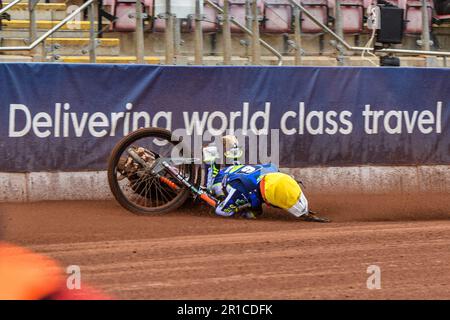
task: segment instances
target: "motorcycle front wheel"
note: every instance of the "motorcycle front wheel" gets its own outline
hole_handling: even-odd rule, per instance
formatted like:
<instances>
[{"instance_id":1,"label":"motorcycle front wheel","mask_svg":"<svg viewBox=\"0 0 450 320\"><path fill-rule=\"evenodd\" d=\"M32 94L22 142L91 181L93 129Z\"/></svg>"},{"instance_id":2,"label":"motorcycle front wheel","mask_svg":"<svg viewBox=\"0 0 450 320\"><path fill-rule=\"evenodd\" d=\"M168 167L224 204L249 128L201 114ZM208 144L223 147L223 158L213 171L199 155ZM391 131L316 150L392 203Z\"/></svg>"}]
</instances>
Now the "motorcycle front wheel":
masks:
<instances>
[{"instance_id":1,"label":"motorcycle front wheel","mask_svg":"<svg viewBox=\"0 0 450 320\"><path fill-rule=\"evenodd\" d=\"M165 171L160 172L158 176L153 175L130 157L129 152L130 148L144 161L150 164L158 158L169 158L174 147L182 143L179 139L173 138L170 131L160 128L143 128L135 131L122 138L113 149L109 158L108 169L108 180L111 191L118 202L122 207L133 213L141 215L160 214L178 209L186 200L190 196L190 192L181 182ZM194 183L196 171L194 163L174 165L174 168L190 182Z\"/></svg>"}]
</instances>

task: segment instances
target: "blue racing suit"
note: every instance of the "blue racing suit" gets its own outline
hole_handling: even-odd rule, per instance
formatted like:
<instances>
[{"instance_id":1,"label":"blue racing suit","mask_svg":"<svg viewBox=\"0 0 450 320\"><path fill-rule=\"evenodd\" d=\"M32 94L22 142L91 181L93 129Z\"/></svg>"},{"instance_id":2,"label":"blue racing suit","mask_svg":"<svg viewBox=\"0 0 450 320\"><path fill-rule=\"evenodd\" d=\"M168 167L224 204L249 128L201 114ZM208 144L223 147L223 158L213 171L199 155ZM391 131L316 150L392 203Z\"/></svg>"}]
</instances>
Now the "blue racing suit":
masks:
<instances>
[{"instance_id":1,"label":"blue racing suit","mask_svg":"<svg viewBox=\"0 0 450 320\"><path fill-rule=\"evenodd\" d=\"M226 216L231 216L238 212L253 211L260 211L264 201L260 191L259 183L264 175L269 173L278 172L278 168L274 164L252 165L233 165L219 170L216 164L207 165L208 175L207 187L211 193L221 200L215 211L217 215Z\"/></svg>"}]
</instances>

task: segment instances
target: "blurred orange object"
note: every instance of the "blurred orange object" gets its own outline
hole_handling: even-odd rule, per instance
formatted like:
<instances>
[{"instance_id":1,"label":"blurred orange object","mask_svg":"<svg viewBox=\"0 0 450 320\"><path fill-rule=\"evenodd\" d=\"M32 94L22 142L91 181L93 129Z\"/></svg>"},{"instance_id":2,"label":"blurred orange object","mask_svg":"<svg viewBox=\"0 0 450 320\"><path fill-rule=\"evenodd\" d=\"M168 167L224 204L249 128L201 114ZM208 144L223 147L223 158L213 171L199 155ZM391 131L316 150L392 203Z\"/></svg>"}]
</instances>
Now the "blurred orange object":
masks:
<instances>
[{"instance_id":1,"label":"blurred orange object","mask_svg":"<svg viewBox=\"0 0 450 320\"><path fill-rule=\"evenodd\" d=\"M63 271L59 264L55 261L43 255L38 254L24 248L5 243L0 242L0 300L37 300L44 299L67 300L88 300L107 299L109 298L89 287L78 290L71 290L67 289Z\"/></svg>"}]
</instances>

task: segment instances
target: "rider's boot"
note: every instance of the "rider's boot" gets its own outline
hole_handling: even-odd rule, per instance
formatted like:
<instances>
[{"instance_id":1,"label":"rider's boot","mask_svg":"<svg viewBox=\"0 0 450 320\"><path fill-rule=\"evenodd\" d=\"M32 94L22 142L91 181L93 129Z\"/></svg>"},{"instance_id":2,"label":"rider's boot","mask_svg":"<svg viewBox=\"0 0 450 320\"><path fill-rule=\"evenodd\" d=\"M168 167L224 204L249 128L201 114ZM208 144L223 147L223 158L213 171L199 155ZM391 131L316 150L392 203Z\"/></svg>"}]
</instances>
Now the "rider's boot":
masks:
<instances>
[{"instance_id":1,"label":"rider's boot","mask_svg":"<svg viewBox=\"0 0 450 320\"><path fill-rule=\"evenodd\" d=\"M246 218L247 219L256 219L256 217L255 213L254 213L251 211L247 211L243 213L242 212L242 217Z\"/></svg>"}]
</instances>

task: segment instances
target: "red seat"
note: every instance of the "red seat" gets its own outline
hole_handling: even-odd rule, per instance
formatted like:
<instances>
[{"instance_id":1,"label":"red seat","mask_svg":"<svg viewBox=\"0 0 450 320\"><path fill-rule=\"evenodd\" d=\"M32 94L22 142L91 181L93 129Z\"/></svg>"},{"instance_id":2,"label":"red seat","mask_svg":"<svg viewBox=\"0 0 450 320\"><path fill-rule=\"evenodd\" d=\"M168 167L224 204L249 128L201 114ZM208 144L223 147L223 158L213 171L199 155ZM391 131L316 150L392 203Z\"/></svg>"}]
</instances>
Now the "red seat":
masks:
<instances>
[{"instance_id":1,"label":"red seat","mask_svg":"<svg viewBox=\"0 0 450 320\"><path fill-rule=\"evenodd\" d=\"M422 31L422 22L421 1L417 0L389 0L390 3L404 10L405 28L405 33L412 34L420 34ZM431 0L427 0L429 25L431 26L432 21L433 7L433 3ZM363 0L369 2L373 0L371 0Z\"/></svg>"},{"instance_id":2,"label":"red seat","mask_svg":"<svg viewBox=\"0 0 450 320\"><path fill-rule=\"evenodd\" d=\"M165 31L166 21L165 19L159 18L160 17L156 16L154 10L153 13L153 31L156 32L163 32Z\"/></svg>"},{"instance_id":3,"label":"red seat","mask_svg":"<svg viewBox=\"0 0 450 320\"><path fill-rule=\"evenodd\" d=\"M436 15L435 18L440 21L445 22L450 21L450 14L444 14L442 15Z\"/></svg>"},{"instance_id":4,"label":"red seat","mask_svg":"<svg viewBox=\"0 0 450 320\"><path fill-rule=\"evenodd\" d=\"M375 1L377 0L363 0L363 5L366 10L370 5L371 5L377 2Z\"/></svg>"},{"instance_id":5,"label":"red seat","mask_svg":"<svg viewBox=\"0 0 450 320\"><path fill-rule=\"evenodd\" d=\"M421 1L414 0L412 1L407 1L405 9L405 18L406 22L405 29L405 33L412 34L418 34L422 33L423 28L422 21ZM431 1L427 1L428 19L429 26L431 27L432 19L432 5Z\"/></svg>"},{"instance_id":6,"label":"red seat","mask_svg":"<svg viewBox=\"0 0 450 320\"><path fill-rule=\"evenodd\" d=\"M112 24L111 29L115 31L126 32L131 32L135 31L136 23L136 0L104 0L103 4L110 7L110 13L118 19ZM153 10L153 0L143 0L142 3L143 3L144 11L150 14Z\"/></svg>"},{"instance_id":7,"label":"red seat","mask_svg":"<svg viewBox=\"0 0 450 320\"><path fill-rule=\"evenodd\" d=\"M245 26L246 26L246 17L245 0L229 0L230 12L229 14L238 22ZM263 0L257 0L257 4L259 11L259 15L263 14L264 5L263 4ZM242 33L243 31L237 26L233 24L231 24L231 32L236 33ZM223 7L223 0L219 0L219 5Z\"/></svg>"},{"instance_id":8,"label":"red seat","mask_svg":"<svg viewBox=\"0 0 450 320\"><path fill-rule=\"evenodd\" d=\"M293 16L292 7L289 1L285 0L264 0L264 18L265 16L264 25L264 32L273 33L289 33L292 29L292 20Z\"/></svg>"},{"instance_id":9,"label":"red seat","mask_svg":"<svg viewBox=\"0 0 450 320\"><path fill-rule=\"evenodd\" d=\"M207 5L205 1L203 10L203 14L205 17L203 22L202 20L202 28L203 32L216 32L218 29L217 15L217 11L215 9L208 5ZM195 30L195 21L196 20L192 19L191 28ZM212 0L213 3L220 5L218 0Z\"/></svg>"},{"instance_id":10,"label":"red seat","mask_svg":"<svg viewBox=\"0 0 450 320\"><path fill-rule=\"evenodd\" d=\"M153 31L156 32L165 32L166 25L166 21L167 20L156 17L153 23ZM180 29L181 27L181 32L187 33L192 31L192 24L190 19L182 19Z\"/></svg>"},{"instance_id":11,"label":"red seat","mask_svg":"<svg viewBox=\"0 0 450 320\"><path fill-rule=\"evenodd\" d=\"M118 0L115 7L115 11L114 15L118 18L115 22L114 31L129 32L135 31L136 25L136 17L135 19L136 11L136 6L135 1L130 2L125 0Z\"/></svg>"},{"instance_id":12,"label":"red seat","mask_svg":"<svg viewBox=\"0 0 450 320\"><path fill-rule=\"evenodd\" d=\"M342 27L344 33L361 33L363 29L364 5L363 0L341 0L341 5Z\"/></svg>"},{"instance_id":13,"label":"red seat","mask_svg":"<svg viewBox=\"0 0 450 320\"><path fill-rule=\"evenodd\" d=\"M215 32L218 30L217 15L217 11L213 8L206 4L206 2L204 3L203 14L205 17L204 21L202 21L202 28L203 32ZM181 32L192 32L195 28L195 20L193 16L192 16L187 19L182 19L181 24ZM153 31L158 32L165 32L166 20L155 17L153 28ZM217 4L220 4L220 0L213 0L211 1Z\"/></svg>"},{"instance_id":14,"label":"red seat","mask_svg":"<svg viewBox=\"0 0 450 320\"><path fill-rule=\"evenodd\" d=\"M304 0L300 2L312 15L322 23L326 25L328 21L328 5L327 0ZM301 28L302 32L307 33L321 33L323 32L322 28L315 23L308 17L301 12Z\"/></svg>"},{"instance_id":15,"label":"red seat","mask_svg":"<svg viewBox=\"0 0 450 320\"><path fill-rule=\"evenodd\" d=\"M114 15L115 6L116 4L116 0L103 0L103 10L107 12L112 15ZM111 32L114 28L114 24L112 22L109 27L109 29Z\"/></svg>"}]
</instances>

